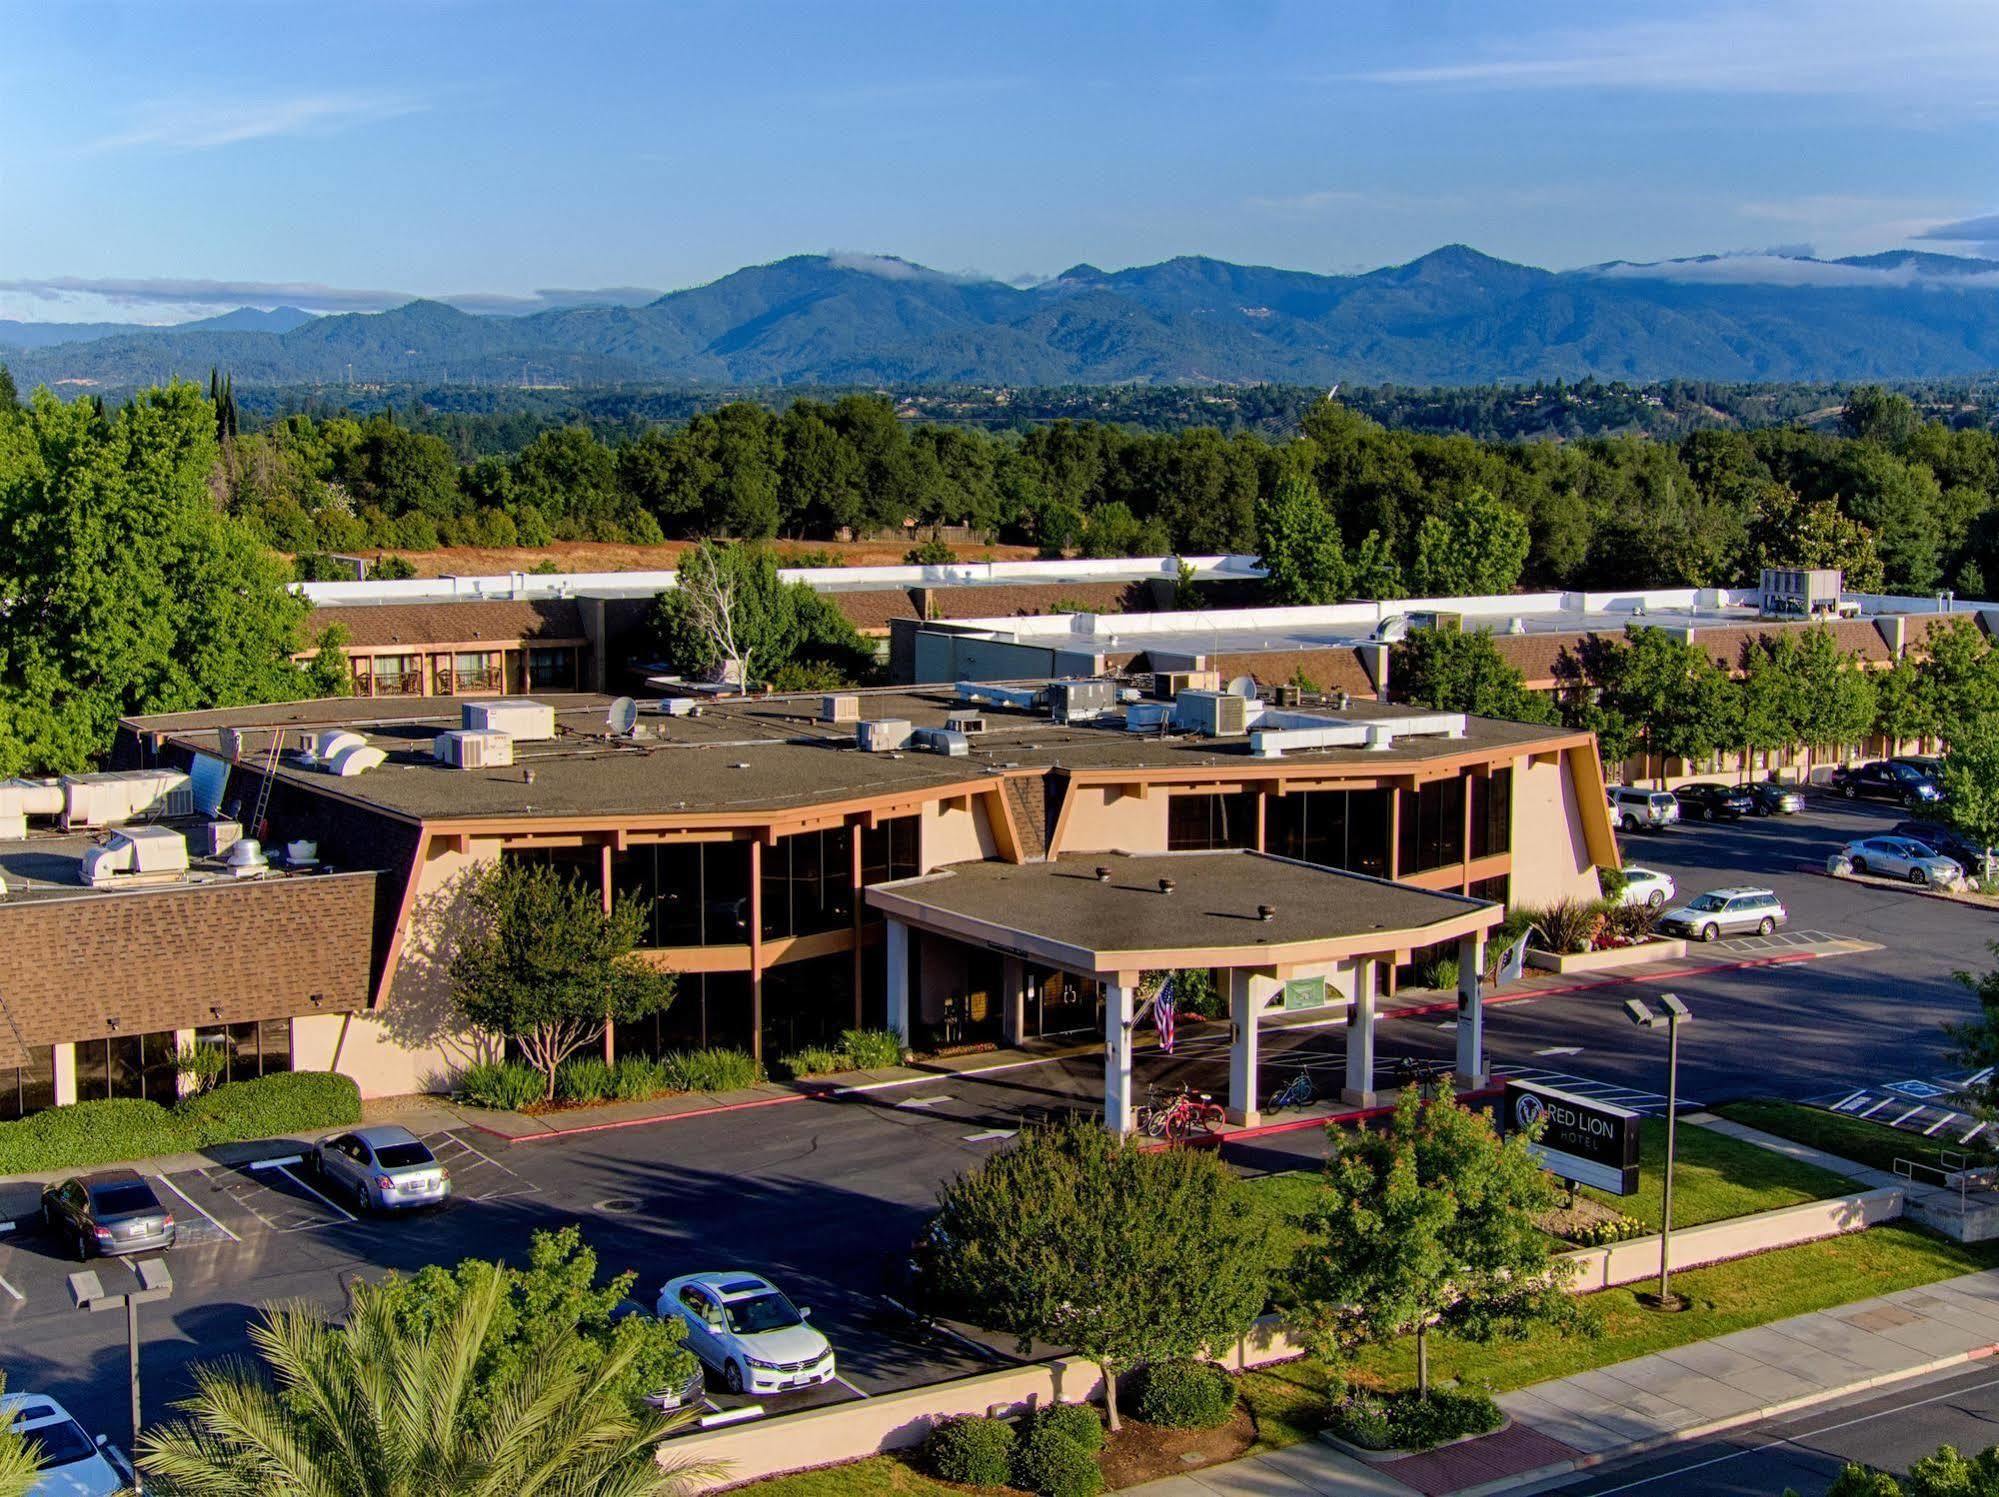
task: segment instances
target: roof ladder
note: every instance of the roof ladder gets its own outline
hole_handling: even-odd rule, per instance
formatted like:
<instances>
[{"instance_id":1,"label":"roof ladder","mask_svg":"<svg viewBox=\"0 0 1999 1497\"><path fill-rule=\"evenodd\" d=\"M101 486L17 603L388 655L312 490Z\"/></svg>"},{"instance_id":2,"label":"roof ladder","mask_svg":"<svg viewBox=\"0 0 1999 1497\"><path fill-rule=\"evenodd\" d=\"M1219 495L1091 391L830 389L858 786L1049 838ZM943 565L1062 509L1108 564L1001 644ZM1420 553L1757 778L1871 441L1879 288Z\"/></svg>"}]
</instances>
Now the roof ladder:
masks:
<instances>
[{"instance_id":1,"label":"roof ladder","mask_svg":"<svg viewBox=\"0 0 1999 1497\"><path fill-rule=\"evenodd\" d=\"M264 836L264 821L280 761L285 732L281 728L275 731L265 762L263 777L254 811L249 823L249 834L261 840Z\"/></svg>"}]
</instances>

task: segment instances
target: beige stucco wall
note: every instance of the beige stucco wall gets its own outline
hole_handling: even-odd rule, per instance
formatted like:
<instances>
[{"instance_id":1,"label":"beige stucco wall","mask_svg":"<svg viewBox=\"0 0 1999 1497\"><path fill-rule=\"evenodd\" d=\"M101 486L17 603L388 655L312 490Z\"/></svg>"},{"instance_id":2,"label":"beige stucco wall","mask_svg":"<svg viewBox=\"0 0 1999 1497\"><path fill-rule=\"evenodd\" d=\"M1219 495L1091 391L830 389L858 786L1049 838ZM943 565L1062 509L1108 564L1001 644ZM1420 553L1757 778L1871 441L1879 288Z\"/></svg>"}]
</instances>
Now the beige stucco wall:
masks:
<instances>
[{"instance_id":1,"label":"beige stucco wall","mask_svg":"<svg viewBox=\"0 0 1999 1497\"><path fill-rule=\"evenodd\" d=\"M921 870L926 873L951 864L991 859L999 856L997 842L988 823L982 797L971 797L969 811L964 800L949 804L936 802L926 803L921 811L919 853Z\"/></svg>"},{"instance_id":2,"label":"beige stucco wall","mask_svg":"<svg viewBox=\"0 0 1999 1497\"><path fill-rule=\"evenodd\" d=\"M1514 763L1511 899L1514 905L1545 906L1567 897L1590 899L1598 898L1599 890L1585 841L1572 779L1564 762L1537 763L1524 758Z\"/></svg>"},{"instance_id":3,"label":"beige stucco wall","mask_svg":"<svg viewBox=\"0 0 1999 1497\"><path fill-rule=\"evenodd\" d=\"M1121 851L1139 854L1167 851L1167 793L1156 789L1143 798L1108 787L1083 784L1070 790L1059 852Z\"/></svg>"},{"instance_id":4,"label":"beige stucco wall","mask_svg":"<svg viewBox=\"0 0 1999 1497\"><path fill-rule=\"evenodd\" d=\"M1671 1267L1676 1271L1854 1232L1898 1218L1904 1213L1905 1193L1900 1186L1889 1186L1675 1231L1672 1236ZM1581 1269L1571 1289L1581 1294L1656 1277L1660 1268L1660 1236L1652 1235L1605 1247L1568 1253L1563 1256Z\"/></svg>"}]
</instances>

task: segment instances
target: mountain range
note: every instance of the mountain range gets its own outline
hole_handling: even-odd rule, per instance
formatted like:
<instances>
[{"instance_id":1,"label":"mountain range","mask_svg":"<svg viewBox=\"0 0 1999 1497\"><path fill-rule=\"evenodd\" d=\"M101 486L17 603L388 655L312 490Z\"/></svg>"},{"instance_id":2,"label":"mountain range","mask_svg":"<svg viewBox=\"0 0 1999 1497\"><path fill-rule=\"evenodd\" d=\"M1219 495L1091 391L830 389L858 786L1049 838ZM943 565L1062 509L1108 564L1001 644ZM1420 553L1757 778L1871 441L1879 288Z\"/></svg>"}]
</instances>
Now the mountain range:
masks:
<instances>
[{"instance_id":1,"label":"mountain range","mask_svg":"<svg viewBox=\"0 0 1999 1497\"><path fill-rule=\"evenodd\" d=\"M1720 256L1553 271L1512 263L1454 244L1405 264L1352 275L1325 275L1188 257L1112 272L1085 265L1027 287L938 272L891 256L793 256L635 306L566 307L523 316L477 315L426 299L380 312L314 316L294 308L250 309L170 328L0 323L0 355L21 382L117 389L222 368L244 386L364 383L810 385L1398 382L1447 385L1562 378L1838 381L1983 375L1999 368L1999 261L1897 251L1837 260L1781 255Z\"/></svg>"}]
</instances>

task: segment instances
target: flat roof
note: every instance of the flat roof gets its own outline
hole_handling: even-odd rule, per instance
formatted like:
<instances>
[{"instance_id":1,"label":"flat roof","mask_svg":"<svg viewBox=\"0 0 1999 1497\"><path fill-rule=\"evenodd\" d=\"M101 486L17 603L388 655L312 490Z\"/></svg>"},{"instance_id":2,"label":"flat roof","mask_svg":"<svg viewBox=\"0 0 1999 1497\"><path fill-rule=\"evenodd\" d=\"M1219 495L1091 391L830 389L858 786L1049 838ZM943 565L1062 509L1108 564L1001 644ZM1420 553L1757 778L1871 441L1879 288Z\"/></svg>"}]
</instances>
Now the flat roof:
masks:
<instances>
[{"instance_id":1,"label":"flat roof","mask_svg":"<svg viewBox=\"0 0 1999 1497\"><path fill-rule=\"evenodd\" d=\"M1488 928L1503 916L1499 905L1454 894L1430 891L1247 850L1154 854L1078 854L1043 863L975 862L867 889L869 905L918 925L1096 972L1189 965L1262 966L1404 950Z\"/></svg>"},{"instance_id":2,"label":"flat roof","mask_svg":"<svg viewBox=\"0 0 1999 1497\"><path fill-rule=\"evenodd\" d=\"M605 726L611 697L543 694L533 699L554 707L559 737L551 742L516 741L512 767L464 771L438 764L430 750L435 734L461 725L458 699L335 699L129 719L128 726L212 755L220 752L220 728L240 731L239 763L249 772L261 771L274 727L289 730L280 778L321 794L342 796L407 818L437 821L528 818L753 816L905 792L921 798L1014 771L1057 767L1078 772L1175 772L1267 774L1338 765L1392 772L1439 758L1516 755L1576 735L1543 726L1470 718L1463 737L1400 736L1386 749L1342 748L1291 750L1278 760L1252 758L1246 738L1127 733L1120 712L1092 723L1058 724L1046 715L965 703L949 687L856 691L864 719L905 719L917 727L942 727L950 711L978 711L988 724L963 758L922 751L864 752L855 746L855 724L818 721L821 693L703 702L700 716L671 717L643 709L644 738L617 740ZM388 755L383 765L343 779L298 761L302 731L322 727L354 730ZM1335 715L1345 722L1407 716L1410 709L1356 700Z\"/></svg>"}]
</instances>

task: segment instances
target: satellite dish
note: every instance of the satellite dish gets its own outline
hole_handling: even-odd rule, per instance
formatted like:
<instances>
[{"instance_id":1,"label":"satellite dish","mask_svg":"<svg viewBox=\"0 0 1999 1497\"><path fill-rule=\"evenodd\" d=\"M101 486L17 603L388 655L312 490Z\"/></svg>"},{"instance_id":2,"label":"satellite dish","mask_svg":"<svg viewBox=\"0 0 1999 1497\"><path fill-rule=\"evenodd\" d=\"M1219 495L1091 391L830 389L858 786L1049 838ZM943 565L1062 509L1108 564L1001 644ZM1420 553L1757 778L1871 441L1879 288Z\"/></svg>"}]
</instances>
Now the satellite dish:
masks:
<instances>
[{"instance_id":1,"label":"satellite dish","mask_svg":"<svg viewBox=\"0 0 1999 1497\"><path fill-rule=\"evenodd\" d=\"M628 737L634 733L638 714L636 701L628 697L619 697L612 703L607 716L607 725L615 736Z\"/></svg>"},{"instance_id":2,"label":"satellite dish","mask_svg":"<svg viewBox=\"0 0 1999 1497\"><path fill-rule=\"evenodd\" d=\"M1392 615L1381 620L1374 632L1374 641L1382 643L1393 643L1403 640L1407 635L1409 624L1407 617L1402 615Z\"/></svg>"},{"instance_id":3,"label":"satellite dish","mask_svg":"<svg viewBox=\"0 0 1999 1497\"><path fill-rule=\"evenodd\" d=\"M1227 688L1229 693L1245 700L1256 700L1258 695L1256 683L1251 675L1241 675L1231 680Z\"/></svg>"}]
</instances>

